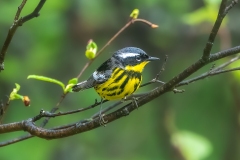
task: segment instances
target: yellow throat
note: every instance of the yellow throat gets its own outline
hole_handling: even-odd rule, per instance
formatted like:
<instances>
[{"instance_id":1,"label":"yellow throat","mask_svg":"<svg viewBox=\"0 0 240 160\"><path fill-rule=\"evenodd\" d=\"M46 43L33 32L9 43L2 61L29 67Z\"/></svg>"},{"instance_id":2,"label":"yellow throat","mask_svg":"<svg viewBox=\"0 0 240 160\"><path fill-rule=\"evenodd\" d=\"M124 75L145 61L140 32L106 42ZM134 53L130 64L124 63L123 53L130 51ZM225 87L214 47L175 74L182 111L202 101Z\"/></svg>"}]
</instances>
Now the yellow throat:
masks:
<instances>
[{"instance_id":1,"label":"yellow throat","mask_svg":"<svg viewBox=\"0 0 240 160\"><path fill-rule=\"evenodd\" d=\"M150 62L149 61L145 61L141 63L134 66L129 66L129 65L125 67L125 70L130 71L138 72L142 73L143 70L146 64Z\"/></svg>"}]
</instances>

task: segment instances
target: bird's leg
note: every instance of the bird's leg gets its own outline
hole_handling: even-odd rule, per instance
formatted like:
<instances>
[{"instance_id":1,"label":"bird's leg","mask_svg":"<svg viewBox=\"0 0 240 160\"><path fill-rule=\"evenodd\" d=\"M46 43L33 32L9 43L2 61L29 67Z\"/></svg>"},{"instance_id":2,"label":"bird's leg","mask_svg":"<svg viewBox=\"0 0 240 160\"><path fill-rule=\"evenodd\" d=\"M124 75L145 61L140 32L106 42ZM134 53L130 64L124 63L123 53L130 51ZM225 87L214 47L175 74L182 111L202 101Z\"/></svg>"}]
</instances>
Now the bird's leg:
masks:
<instances>
[{"instance_id":1,"label":"bird's leg","mask_svg":"<svg viewBox=\"0 0 240 160\"><path fill-rule=\"evenodd\" d=\"M138 100L136 97L132 96L131 98L132 102L136 107L138 109L137 99ZM126 97L125 96L122 100L122 102L127 101L128 98Z\"/></svg>"},{"instance_id":2,"label":"bird's leg","mask_svg":"<svg viewBox=\"0 0 240 160\"><path fill-rule=\"evenodd\" d=\"M101 97L101 101L99 115L99 124L105 126L107 125L104 125L108 122L104 120L102 113L102 104L103 100Z\"/></svg>"}]
</instances>

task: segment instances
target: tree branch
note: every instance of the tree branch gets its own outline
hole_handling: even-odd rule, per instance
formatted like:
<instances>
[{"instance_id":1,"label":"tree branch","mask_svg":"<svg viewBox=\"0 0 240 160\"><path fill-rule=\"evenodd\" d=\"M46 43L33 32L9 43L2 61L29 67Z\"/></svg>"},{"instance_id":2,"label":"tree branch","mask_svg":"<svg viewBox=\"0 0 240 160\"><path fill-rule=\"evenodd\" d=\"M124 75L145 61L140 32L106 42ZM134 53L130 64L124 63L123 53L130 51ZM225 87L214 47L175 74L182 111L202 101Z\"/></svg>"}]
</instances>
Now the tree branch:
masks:
<instances>
[{"instance_id":1,"label":"tree branch","mask_svg":"<svg viewBox=\"0 0 240 160\"><path fill-rule=\"evenodd\" d=\"M0 142L0 147L2 147L12 144L25 140L30 138L34 136L28 135L26 136L22 136L8 141L2 142Z\"/></svg>"},{"instance_id":2,"label":"tree branch","mask_svg":"<svg viewBox=\"0 0 240 160\"><path fill-rule=\"evenodd\" d=\"M17 12L14 19L16 22L18 20L22 10L25 5L27 0L23 0L19 7L18 8Z\"/></svg>"},{"instance_id":3,"label":"tree branch","mask_svg":"<svg viewBox=\"0 0 240 160\"><path fill-rule=\"evenodd\" d=\"M154 89L143 96L139 97L137 103L138 103L137 107L134 103L129 103L125 105L119 109L108 114L103 116L105 120L109 123L122 117L130 114L134 110L138 107L140 107L158 97L167 92L172 91L176 87L181 85L188 84L183 81L185 79L207 64L216 61L225 57L230 56L236 54L240 52L240 45L223 51L218 52L214 54L210 54L212 46L219 28L221 24L224 17L227 13L235 4L236 0L226 7L227 0L222 0L222 2L219 10L219 14L217 19L214 25L207 44L204 50L203 55L201 58L170 80L162 85ZM57 127L50 129L46 129L37 126L33 123L40 118L35 117L21 122L12 123L8 124L0 125L0 133L12 132L17 131L23 130L29 132L32 136L36 136L47 139L52 139L61 138L77 134L83 132L91 130L101 126L97 117L89 121L83 120L80 122L63 126ZM240 69L240 67L236 68L224 70L218 69L213 69L206 75L209 76L227 72L234 71ZM7 142L0 143L1 146L11 144L11 140ZM111 106L116 106L121 103L119 102ZM202 77L203 79L205 75L203 73ZM199 80L198 78L194 81ZM224 67L223 66L218 67Z\"/></svg>"},{"instance_id":4,"label":"tree branch","mask_svg":"<svg viewBox=\"0 0 240 160\"><path fill-rule=\"evenodd\" d=\"M34 118L33 118L20 122L5 124L0 126L0 133L3 133L23 130L28 132L33 135L36 136L47 139L63 138L69 136L94 129L100 126L99 122L99 118L96 118L91 121L84 121L70 126L66 128L60 129L44 129L41 127L37 127L34 123ZM183 72L176 76L168 82L159 87L156 88L144 96L140 97L138 100L138 107L142 106L148 102L171 90L177 86L182 80L186 78L199 69L209 63L220 59L240 52L240 45L231 49L220 52L211 55L207 62L200 59L192 65L183 71ZM104 116L104 119L109 123L121 117L129 115L132 111L136 109L136 106L132 103L128 103L128 104L115 111ZM218 71L221 72L227 72L225 71Z\"/></svg>"},{"instance_id":5,"label":"tree branch","mask_svg":"<svg viewBox=\"0 0 240 160\"><path fill-rule=\"evenodd\" d=\"M226 7L227 5L228 0L222 0L219 10L217 18L210 34L208 40L204 49L203 56L202 55L203 60L207 60L209 57L214 41L220 27L223 20L227 13L236 3L232 3L236 1L233 0L233 1L229 7Z\"/></svg>"},{"instance_id":6,"label":"tree branch","mask_svg":"<svg viewBox=\"0 0 240 160\"><path fill-rule=\"evenodd\" d=\"M39 13L46 1L47 0L40 0L40 1L36 7L33 12L23 17L21 21L22 23L19 24L21 25L26 22L34 18L39 16L41 14Z\"/></svg>"},{"instance_id":7,"label":"tree branch","mask_svg":"<svg viewBox=\"0 0 240 160\"><path fill-rule=\"evenodd\" d=\"M235 68L223 70L218 70L207 72L197 77L193 78L189 80L183 81L181 82L177 85L175 86L178 87L183 85L187 85L191 83L205 78L208 77L224 73L235 71L239 71L240 69L240 67L237 67Z\"/></svg>"},{"instance_id":8,"label":"tree branch","mask_svg":"<svg viewBox=\"0 0 240 160\"><path fill-rule=\"evenodd\" d=\"M4 43L1 50L0 55L0 73L3 69L4 71L4 64L5 56L7 52L7 50L16 31L18 27L24 25L22 24L34 18L35 17L39 16L39 12L43 6L46 1L47 0L40 0L40 1L37 6L32 13L19 19L19 17L23 8L25 5L27 0L23 0L19 7L18 8L17 12L15 16L14 21L8 32L8 34Z\"/></svg>"},{"instance_id":9,"label":"tree branch","mask_svg":"<svg viewBox=\"0 0 240 160\"><path fill-rule=\"evenodd\" d=\"M104 103L108 101L109 100L105 100L102 102L97 102L97 101L92 105L88 106L90 107L81 108L79 109L66 112L57 112L59 113L50 112L42 110L41 110L39 115L38 115L33 118L33 122L34 122L44 117L54 117L66 115L72 114L85 111L93 108L101 104L102 103Z\"/></svg>"}]
</instances>

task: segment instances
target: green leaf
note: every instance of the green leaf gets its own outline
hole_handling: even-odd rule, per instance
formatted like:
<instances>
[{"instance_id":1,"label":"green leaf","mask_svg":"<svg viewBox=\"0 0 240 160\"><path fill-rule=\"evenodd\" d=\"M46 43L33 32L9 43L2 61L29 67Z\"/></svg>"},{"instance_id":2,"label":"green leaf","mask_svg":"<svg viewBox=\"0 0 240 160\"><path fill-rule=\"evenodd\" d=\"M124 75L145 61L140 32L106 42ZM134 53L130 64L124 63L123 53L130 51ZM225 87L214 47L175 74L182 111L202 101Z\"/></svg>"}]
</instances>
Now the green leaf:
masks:
<instances>
[{"instance_id":1,"label":"green leaf","mask_svg":"<svg viewBox=\"0 0 240 160\"><path fill-rule=\"evenodd\" d=\"M73 78L69 80L68 83L69 84L77 84L78 80L78 78Z\"/></svg>"},{"instance_id":2,"label":"green leaf","mask_svg":"<svg viewBox=\"0 0 240 160\"><path fill-rule=\"evenodd\" d=\"M92 59L94 59L96 54L95 55L94 51L90 50L86 50L85 54L87 58L91 60Z\"/></svg>"},{"instance_id":3,"label":"green leaf","mask_svg":"<svg viewBox=\"0 0 240 160\"><path fill-rule=\"evenodd\" d=\"M91 60L91 59L95 58L97 51L97 45L91 38L88 42L88 45L87 43L85 54L87 58Z\"/></svg>"},{"instance_id":4,"label":"green leaf","mask_svg":"<svg viewBox=\"0 0 240 160\"><path fill-rule=\"evenodd\" d=\"M15 83L16 89L18 92L20 89L20 85L17 83Z\"/></svg>"},{"instance_id":5,"label":"green leaf","mask_svg":"<svg viewBox=\"0 0 240 160\"><path fill-rule=\"evenodd\" d=\"M10 93L9 100L22 99L23 99L23 96L16 93L20 90L20 85L16 83L15 84L16 88L13 88L13 91Z\"/></svg>"},{"instance_id":6,"label":"green leaf","mask_svg":"<svg viewBox=\"0 0 240 160\"><path fill-rule=\"evenodd\" d=\"M73 84L68 84L64 90L64 94L68 92L72 92L72 87L76 84L71 83Z\"/></svg>"},{"instance_id":7,"label":"green leaf","mask_svg":"<svg viewBox=\"0 0 240 160\"><path fill-rule=\"evenodd\" d=\"M212 151L212 146L209 140L208 140L204 137L200 135L196 134L192 132L186 131L178 131L172 135L172 140L173 144L177 146L181 151L181 152L187 160L199 160L204 159L210 155Z\"/></svg>"},{"instance_id":8,"label":"green leaf","mask_svg":"<svg viewBox=\"0 0 240 160\"><path fill-rule=\"evenodd\" d=\"M139 14L139 9L134 9L130 15L131 18L136 19L138 18Z\"/></svg>"},{"instance_id":9,"label":"green leaf","mask_svg":"<svg viewBox=\"0 0 240 160\"><path fill-rule=\"evenodd\" d=\"M64 90L64 93L71 92L72 92L72 88L76 83L77 85L78 79L79 78L73 78L69 80L68 83L68 84Z\"/></svg>"},{"instance_id":10,"label":"green leaf","mask_svg":"<svg viewBox=\"0 0 240 160\"><path fill-rule=\"evenodd\" d=\"M26 78L29 79L35 79L48 82L53 83L60 85L63 89L63 92L65 90L65 86L61 81L51 78L43 76L35 75L30 75Z\"/></svg>"}]
</instances>

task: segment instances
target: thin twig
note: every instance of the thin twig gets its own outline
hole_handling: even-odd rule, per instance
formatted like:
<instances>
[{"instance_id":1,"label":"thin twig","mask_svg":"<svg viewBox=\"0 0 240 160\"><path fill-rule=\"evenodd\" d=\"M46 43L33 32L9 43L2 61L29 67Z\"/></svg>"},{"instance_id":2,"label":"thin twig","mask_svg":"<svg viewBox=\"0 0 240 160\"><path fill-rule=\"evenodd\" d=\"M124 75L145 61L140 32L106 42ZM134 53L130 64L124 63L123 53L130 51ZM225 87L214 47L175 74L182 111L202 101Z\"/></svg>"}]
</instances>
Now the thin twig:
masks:
<instances>
[{"instance_id":1,"label":"thin twig","mask_svg":"<svg viewBox=\"0 0 240 160\"><path fill-rule=\"evenodd\" d=\"M34 137L34 135L28 134L27 135L21 136L17 138L7 141L0 143L0 147L1 147L12 144L28 139ZM62 95L60 100L56 105L50 112L53 113L57 110L59 109L60 105L66 96L66 94L63 95L63 97ZM47 124L50 118L51 117L47 117L42 123L40 126L43 127Z\"/></svg>"},{"instance_id":2,"label":"thin twig","mask_svg":"<svg viewBox=\"0 0 240 160\"><path fill-rule=\"evenodd\" d=\"M181 82L177 85L175 86L177 87L185 85L187 85L196 81L203 79L207 77L218 75L224 73L236 71L239 71L240 69L240 67L237 67L235 68L223 70L218 70L214 72L208 72L201 75L197 77L193 78L192 79Z\"/></svg>"},{"instance_id":3,"label":"thin twig","mask_svg":"<svg viewBox=\"0 0 240 160\"><path fill-rule=\"evenodd\" d=\"M212 69L210 72L212 72L223 69L224 68L236 61L240 59L240 56L237 56L233 58L229 61L217 67Z\"/></svg>"},{"instance_id":4,"label":"thin twig","mask_svg":"<svg viewBox=\"0 0 240 160\"><path fill-rule=\"evenodd\" d=\"M143 87L150 84L158 82L159 83L165 84L164 83L164 82L158 80L161 73L162 72L165 70L165 66L167 62L168 58L168 55L165 55L165 59L159 72L156 74L155 78L148 82L141 85L139 86L142 87Z\"/></svg>"},{"instance_id":5,"label":"thin twig","mask_svg":"<svg viewBox=\"0 0 240 160\"><path fill-rule=\"evenodd\" d=\"M34 18L39 16L41 14L39 13L46 1L47 0L40 0L40 1L36 7L33 12L23 17L21 21L22 23L19 24L21 25L26 22Z\"/></svg>"},{"instance_id":6,"label":"thin twig","mask_svg":"<svg viewBox=\"0 0 240 160\"><path fill-rule=\"evenodd\" d=\"M4 61L7 50L9 45L16 30L19 25L19 17L22 10L26 3L26 0L23 0L19 7L18 8L18 9L15 16L14 21L8 32L7 38L6 38L1 50L0 55L0 73L3 69L4 71Z\"/></svg>"},{"instance_id":7,"label":"thin twig","mask_svg":"<svg viewBox=\"0 0 240 160\"><path fill-rule=\"evenodd\" d=\"M221 65L212 70L202 74L201 75L185 81L180 82L178 85L175 86L178 87L183 85L187 85L198 80L204 79L204 78L216 75L223 73L229 72L236 71L240 70L240 67L238 67L230 69L222 70L222 69L232 63L240 58L239 56L236 57L232 59L228 62Z\"/></svg>"},{"instance_id":8,"label":"thin twig","mask_svg":"<svg viewBox=\"0 0 240 160\"><path fill-rule=\"evenodd\" d=\"M157 80L158 80L161 73L162 72L165 70L165 66L167 62L168 58L168 55L165 55L165 57L164 61L160 70L157 74L155 78Z\"/></svg>"},{"instance_id":9,"label":"thin twig","mask_svg":"<svg viewBox=\"0 0 240 160\"><path fill-rule=\"evenodd\" d=\"M18 20L22 10L25 5L27 0L23 0L19 7L18 8L17 12L14 19L16 22Z\"/></svg>"},{"instance_id":10,"label":"thin twig","mask_svg":"<svg viewBox=\"0 0 240 160\"><path fill-rule=\"evenodd\" d=\"M57 112L59 113L50 112L42 110L41 110L39 115L35 116L33 119L34 122L42 118L43 117L54 117L66 115L77 113L85 111L93 108L101 104L101 103L102 102L95 102L95 103L87 107L83 108L82 108L75 110L64 112ZM108 102L107 101L109 100L104 100L102 103Z\"/></svg>"},{"instance_id":11,"label":"thin twig","mask_svg":"<svg viewBox=\"0 0 240 160\"><path fill-rule=\"evenodd\" d=\"M225 8L225 10L224 14L226 15L230 9L232 9L238 2L238 0L232 0L230 4Z\"/></svg>"},{"instance_id":12,"label":"thin twig","mask_svg":"<svg viewBox=\"0 0 240 160\"><path fill-rule=\"evenodd\" d=\"M50 113L54 113L55 112L59 109L60 105L63 101L65 98L67 94L63 94L61 97L60 101L57 103L55 107L51 109ZM42 122L41 127L44 127L48 122L50 118L51 117L46 117L48 118L44 118L46 119Z\"/></svg>"},{"instance_id":13,"label":"thin twig","mask_svg":"<svg viewBox=\"0 0 240 160\"><path fill-rule=\"evenodd\" d=\"M137 22L141 22L147 25L152 28L156 28L159 26L155 24L148 21L144 19L134 19L133 18L132 23Z\"/></svg>"},{"instance_id":14,"label":"thin twig","mask_svg":"<svg viewBox=\"0 0 240 160\"><path fill-rule=\"evenodd\" d=\"M110 40L98 51L95 58L87 62L83 68L80 72L78 76L77 75L78 80L84 72L91 64L102 52L116 37L128 27L131 23L131 21L130 21L124 25Z\"/></svg>"},{"instance_id":15,"label":"thin twig","mask_svg":"<svg viewBox=\"0 0 240 160\"><path fill-rule=\"evenodd\" d=\"M113 40L117 38L116 37L120 36L118 35L120 34L128 27L135 22L142 22L150 26L150 27L155 28L158 26L146 20L142 19L132 19L126 23L111 39L97 52L95 58L87 62L83 68L80 72L77 77L79 79L84 72L92 63L102 52L108 45L110 45ZM151 26L156 26L154 27Z\"/></svg>"},{"instance_id":16,"label":"thin twig","mask_svg":"<svg viewBox=\"0 0 240 160\"><path fill-rule=\"evenodd\" d=\"M4 64L5 56L7 52L7 50L16 31L18 27L23 25L23 23L24 23L39 15L39 12L43 6L46 0L40 0L40 1L37 6L32 13L28 15L21 18L19 18L20 15L22 10L25 5L27 0L23 0L18 9L15 16L14 21L8 32L8 34L2 47L0 54L0 73L3 69L4 71Z\"/></svg>"},{"instance_id":17,"label":"thin twig","mask_svg":"<svg viewBox=\"0 0 240 160\"><path fill-rule=\"evenodd\" d=\"M0 142L0 147L2 147L12 144L25 140L30 138L34 136L24 136L26 135L13 139L3 142Z\"/></svg>"},{"instance_id":18,"label":"thin twig","mask_svg":"<svg viewBox=\"0 0 240 160\"><path fill-rule=\"evenodd\" d=\"M228 0L222 0L221 4L219 9L218 16L213 27L209 36L208 40L204 49L202 58L203 60L207 60L209 57L214 41L219 29L224 18L226 14L224 14L227 3Z\"/></svg>"}]
</instances>

